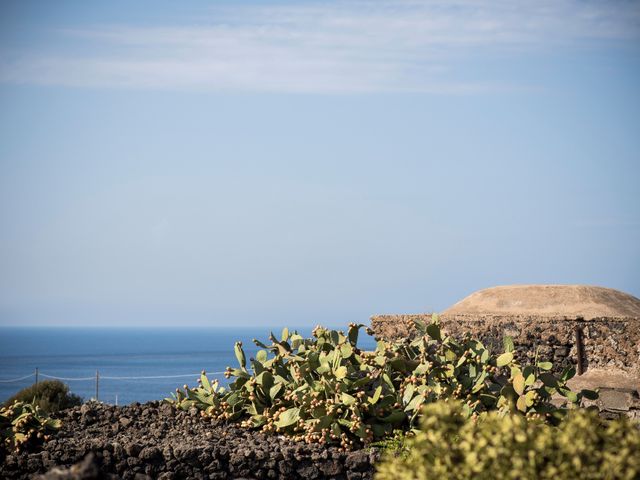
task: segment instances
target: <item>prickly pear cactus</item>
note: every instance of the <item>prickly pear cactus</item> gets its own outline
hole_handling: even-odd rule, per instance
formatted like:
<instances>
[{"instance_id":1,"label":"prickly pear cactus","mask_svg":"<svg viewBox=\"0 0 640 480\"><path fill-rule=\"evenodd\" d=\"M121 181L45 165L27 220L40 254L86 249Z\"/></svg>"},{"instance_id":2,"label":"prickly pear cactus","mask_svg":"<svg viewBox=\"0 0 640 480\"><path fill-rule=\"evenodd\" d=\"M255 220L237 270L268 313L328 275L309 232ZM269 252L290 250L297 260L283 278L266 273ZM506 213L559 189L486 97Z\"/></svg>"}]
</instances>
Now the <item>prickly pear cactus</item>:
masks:
<instances>
[{"instance_id":1,"label":"prickly pear cactus","mask_svg":"<svg viewBox=\"0 0 640 480\"><path fill-rule=\"evenodd\" d=\"M3 442L2 447L8 451L14 451L16 452L41 443L49 439L50 435L59 429L61 425L60 420L53 419L41 412L38 406L32 403L18 402L14 402L13 404L0 408L0 432Z\"/></svg>"},{"instance_id":2,"label":"prickly pear cactus","mask_svg":"<svg viewBox=\"0 0 640 480\"><path fill-rule=\"evenodd\" d=\"M306 442L339 443L344 449L384 439L395 430L410 430L415 427L424 405L441 400L461 400L466 417L476 417L484 412L495 410L554 420L561 412L550 403L552 394L562 394L570 404L579 405L583 396L594 397L594 392L572 392L565 383L575 373L568 369L559 379L548 372L552 365L546 361L522 368L514 359L512 342L505 341L505 352L495 356L478 341L468 336L459 341L443 335L436 316L430 324L416 323L422 336L409 344L379 341L375 350L366 352L358 348L357 341L363 325L350 324L346 332L316 327L309 339L285 328L278 339L272 332L269 343L253 340L260 349L248 362L240 341L234 347L238 368L228 367L224 377L233 379L227 390L208 380L203 371L198 388L177 390L174 400L181 408L197 407L203 414L230 421L238 421L245 427L287 434Z\"/></svg>"}]
</instances>

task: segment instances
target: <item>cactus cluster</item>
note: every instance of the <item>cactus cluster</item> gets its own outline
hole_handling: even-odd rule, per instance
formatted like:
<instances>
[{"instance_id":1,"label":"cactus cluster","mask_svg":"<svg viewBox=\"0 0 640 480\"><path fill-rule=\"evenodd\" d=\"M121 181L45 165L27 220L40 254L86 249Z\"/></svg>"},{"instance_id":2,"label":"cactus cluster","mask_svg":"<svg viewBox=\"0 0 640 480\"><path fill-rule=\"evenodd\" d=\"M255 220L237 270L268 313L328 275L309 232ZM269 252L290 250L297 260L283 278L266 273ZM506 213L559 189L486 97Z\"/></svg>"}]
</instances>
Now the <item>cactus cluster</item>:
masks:
<instances>
[{"instance_id":1,"label":"cactus cluster","mask_svg":"<svg viewBox=\"0 0 640 480\"><path fill-rule=\"evenodd\" d=\"M43 413L35 403L29 403L17 401L9 405L5 406L0 409L0 430L3 442L2 446L5 450L16 452L41 443L49 439L49 436L59 429L61 425L60 420L53 419Z\"/></svg>"},{"instance_id":2,"label":"cactus cluster","mask_svg":"<svg viewBox=\"0 0 640 480\"><path fill-rule=\"evenodd\" d=\"M216 382L209 382L203 371L198 387L178 390L172 399L179 408L198 408L203 414L221 419L240 422L242 426L291 435L306 442L337 443L346 449L386 438L396 429L409 430L415 427L423 405L441 400L457 399L461 401L466 416L475 417L487 411L517 412L529 416L552 420L561 412L549 402L554 394L564 396L569 404L579 404L583 396L594 398L595 392L572 392L565 383L575 373L570 369L558 378L549 373L552 364L543 361L524 368L514 360L512 343L507 339L504 353L493 355L482 343L468 336L458 340L444 335L435 316L431 324L417 322L416 326L423 335L410 343L378 341L375 351L363 351L356 345L362 325L350 324L345 332L316 327L309 339L285 328L278 339L271 333L269 345L254 339L260 350L248 362L240 341L234 346L239 368L227 368L225 376L233 379L228 389L220 388Z\"/></svg>"},{"instance_id":3,"label":"cactus cluster","mask_svg":"<svg viewBox=\"0 0 640 480\"><path fill-rule=\"evenodd\" d=\"M166 400L185 410L192 408L196 408L200 411L202 416L219 417L223 412L222 405L225 392L225 388L220 386L218 380L209 381L205 371L203 370L197 381L199 386L192 388L185 384L182 389L176 388L175 393L171 393L171 397Z\"/></svg>"}]
</instances>

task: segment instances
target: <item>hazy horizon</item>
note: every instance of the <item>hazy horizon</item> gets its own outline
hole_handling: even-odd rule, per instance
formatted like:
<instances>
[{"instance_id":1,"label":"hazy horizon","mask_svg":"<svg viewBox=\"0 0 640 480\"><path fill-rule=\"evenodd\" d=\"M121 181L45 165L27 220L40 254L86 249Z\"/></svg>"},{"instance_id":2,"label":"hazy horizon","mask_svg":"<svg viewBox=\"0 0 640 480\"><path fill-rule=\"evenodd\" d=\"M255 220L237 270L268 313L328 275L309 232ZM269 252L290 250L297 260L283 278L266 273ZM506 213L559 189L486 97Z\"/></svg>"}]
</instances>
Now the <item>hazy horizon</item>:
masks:
<instances>
[{"instance_id":1,"label":"hazy horizon","mask_svg":"<svg viewBox=\"0 0 640 480\"><path fill-rule=\"evenodd\" d=\"M640 298L640 2L557 1L519 2L411 0L300 2L83 2L2 2L0 12L0 326L245 326L367 323L371 314L439 312L478 289L510 284L584 284L615 288Z\"/></svg>"}]
</instances>

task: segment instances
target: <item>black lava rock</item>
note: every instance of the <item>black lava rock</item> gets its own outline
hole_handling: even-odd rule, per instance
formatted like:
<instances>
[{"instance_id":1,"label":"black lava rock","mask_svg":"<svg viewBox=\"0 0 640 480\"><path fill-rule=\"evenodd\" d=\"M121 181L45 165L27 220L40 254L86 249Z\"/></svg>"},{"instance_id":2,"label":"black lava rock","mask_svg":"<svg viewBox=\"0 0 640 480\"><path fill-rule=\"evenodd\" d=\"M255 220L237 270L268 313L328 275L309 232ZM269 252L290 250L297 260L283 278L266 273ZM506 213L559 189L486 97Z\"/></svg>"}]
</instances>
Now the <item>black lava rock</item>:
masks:
<instances>
[{"instance_id":1,"label":"black lava rock","mask_svg":"<svg viewBox=\"0 0 640 480\"><path fill-rule=\"evenodd\" d=\"M346 453L335 447L301 443L280 435L269 435L244 429L234 424L221 423L202 418L195 412L180 411L165 403L154 402L117 407L93 402L55 414L62 422L62 429L37 452L10 453L0 451L0 478L10 480L24 480L32 478L47 480L139 480L156 479L160 480L207 479L217 480L262 479L311 480L316 479L371 480L379 454L374 450L358 450Z\"/></svg>"}]
</instances>

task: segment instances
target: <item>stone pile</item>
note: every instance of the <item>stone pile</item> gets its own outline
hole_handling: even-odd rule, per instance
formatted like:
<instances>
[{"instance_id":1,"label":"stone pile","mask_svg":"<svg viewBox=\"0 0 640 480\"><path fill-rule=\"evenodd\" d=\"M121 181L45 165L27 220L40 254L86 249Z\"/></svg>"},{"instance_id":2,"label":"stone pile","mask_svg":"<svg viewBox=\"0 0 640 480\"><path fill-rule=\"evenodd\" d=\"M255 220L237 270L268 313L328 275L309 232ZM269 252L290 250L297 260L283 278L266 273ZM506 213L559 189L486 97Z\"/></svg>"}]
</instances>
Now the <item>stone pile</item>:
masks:
<instances>
[{"instance_id":1,"label":"stone pile","mask_svg":"<svg viewBox=\"0 0 640 480\"><path fill-rule=\"evenodd\" d=\"M28 479L48 471L46 479L123 480L226 479L322 479L367 480L373 477L373 465L379 455L375 449L345 452L337 448L297 442L283 436L268 435L243 429L233 424L216 423L201 418L195 409L189 412L179 411L168 404L157 402L121 407L90 403L57 414L63 423L61 431L38 452L13 454L0 459L0 479Z\"/></svg>"}]
</instances>

